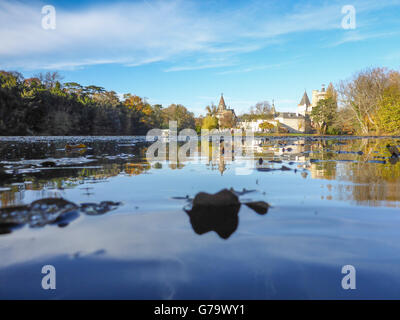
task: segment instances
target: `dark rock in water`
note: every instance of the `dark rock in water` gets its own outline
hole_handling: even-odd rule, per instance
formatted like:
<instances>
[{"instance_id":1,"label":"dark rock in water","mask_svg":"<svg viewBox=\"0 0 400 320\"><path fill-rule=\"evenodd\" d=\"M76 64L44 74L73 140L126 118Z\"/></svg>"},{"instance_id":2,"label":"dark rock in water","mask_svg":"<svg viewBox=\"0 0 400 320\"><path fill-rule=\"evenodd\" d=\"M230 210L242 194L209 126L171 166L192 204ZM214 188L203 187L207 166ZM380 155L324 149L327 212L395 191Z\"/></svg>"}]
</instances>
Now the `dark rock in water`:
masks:
<instances>
[{"instance_id":1,"label":"dark rock in water","mask_svg":"<svg viewBox=\"0 0 400 320\"><path fill-rule=\"evenodd\" d=\"M277 171L291 171L292 169L286 166L282 165L281 168L277 169L273 168L257 168L256 170L260 172L264 172Z\"/></svg>"},{"instance_id":2,"label":"dark rock in water","mask_svg":"<svg viewBox=\"0 0 400 320\"><path fill-rule=\"evenodd\" d=\"M221 238L226 239L230 237L234 233L238 226L239 220L238 214L241 206L241 203L236 195L231 191L225 189L215 194L210 194L202 192L198 193L194 198L192 207L190 210L184 209L188 215L193 229L197 234L201 235L210 231L215 231ZM260 214L266 214L268 210L269 206L267 203L260 201L258 202L251 202L245 203L248 207Z\"/></svg>"},{"instance_id":3,"label":"dark rock in water","mask_svg":"<svg viewBox=\"0 0 400 320\"><path fill-rule=\"evenodd\" d=\"M310 159L310 163L316 163L321 161L318 159Z\"/></svg>"},{"instance_id":4,"label":"dark rock in water","mask_svg":"<svg viewBox=\"0 0 400 320\"><path fill-rule=\"evenodd\" d=\"M210 194L203 192L198 193L195 197L193 201L193 205L196 206L219 206L240 205L240 202L237 196L232 192L226 189L224 189L219 192L215 194Z\"/></svg>"},{"instance_id":5,"label":"dark rock in water","mask_svg":"<svg viewBox=\"0 0 400 320\"><path fill-rule=\"evenodd\" d=\"M38 227L42 227L48 224L68 223L77 217L76 211L79 207L73 203L63 199L55 198L47 198L39 200L33 202L29 205L0 208L0 234L8 233L27 224L33 228ZM70 214L75 211L75 215Z\"/></svg>"},{"instance_id":6,"label":"dark rock in water","mask_svg":"<svg viewBox=\"0 0 400 320\"><path fill-rule=\"evenodd\" d=\"M80 210L86 214L89 215L99 215L104 214L108 212L117 208L122 203L116 202L107 201L103 201L99 203L87 203L81 204Z\"/></svg>"},{"instance_id":7,"label":"dark rock in water","mask_svg":"<svg viewBox=\"0 0 400 320\"><path fill-rule=\"evenodd\" d=\"M9 179L13 177L12 175L5 172L4 171L4 170L0 168L0 180L4 181L5 180Z\"/></svg>"},{"instance_id":8,"label":"dark rock in water","mask_svg":"<svg viewBox=\"0 0 400 320\"><path fill-rule=\"evenodd\" d=\"M280 160L271 160L268 162L273 163L282 163L282 161Z\"/></svg>"},{"instance_id":9,"label":"dark rock in water","mask_svg":"<svg viewBox=\"0 0 400 320\"><path fill-rule=\"evenodd\" d=\"M79 209L83 212L89 215L96 215L103 214L118 207L122 203L109 201L103 201L98 204L96 203L84 204L80 207L74 203L61 198L45 198L33 202L29 205L0 208L0 234L4 234L11 233L12 231L27 225L32 228L42 227L46 225L57 225L60 227L65 227L71 222L79 217Z\"/></svg>"},{"instance_id":10,"label":"dark rock in water","mask_svg":"<svg viewBox=\"0 0 400 320\"><path fill-rule=\"evenodd\" d=\"M23 227L28 220L29 210L29 206L16 206L10 207L0 208L0 234L6 234L10 233L15 230Z\"/></svg>"},{"instance_id":11,"label":"dark rock in water","mask_svg":"<svg viewBox=\"0 0 400 320\"><path fill-rule=\"evenodd\" d=\"M158 169L162 169L162 164L158 162L154 164L153 167L153 168Z\"/></svg>"},{"instance_id":12,"label":"dark rock in water","mask_svg":"<svg viewBox=\"0 0 400 320\"><path fill-rule=\"evenodd\" d=\"M257 201L259 202L251 202L243 203L247 206L259 214L261 214L263 215L267 213L270 206L268 203L261 201Z\"/></svg>"},{"instance_id":13,"label":"dark rock in water","mask_svg":"<svg viewBox=\"0 0 400 320\"><path fill-rule=\"evenodd\" d=\"M257 171L263 172L267 172L274 171L274 169L270 168L257 168Z\"/></svg>"},{"instance_id":14,"label":"dark rock in water","mask_svg":"<svg viewBox=\"0 0 400 320\"><path fill-rule=\"evenodd\" d=\"M221 238L226 239L237 229L239 219L238 218L238 214L241 204L235 194L228 190L225 189L215 194L210 194L202 192L196 195L193 201L193 205L191 210L185 210L189 216L192 227L195 232L200 235L214 230Z\"/></svg>"},{"instance_id":15,"label":"dark rock in water","mask_svg":"<svg viewBox=\"0 0 400 320\"><path fill-rule=\"evenodd\" d=\"M172 198L170 199L179 200L191 200L189 197L189 195L187 195L183 197L181 196L170 197Z\"/></svg>"},{"instance_id":16,"label":"dark rock in water","mask_svg":"<svg viewBox=\"0 0 400 320\"><path fill-rule=\"evenodd\" d=\"M243 189L242 191L236 191L232 188L229 190L238 196L244 195L250 193L257 191L255 190L248 190L244 188Z\"/></svg>"},{"instance_id":17,"label":"dark rock in water","mask_svg":"<svg viewBox=\"0 0 400 320\"><path fill-rule=\"evenodd\" d=\"M41 166L46 167L55 167L56 165L56 163L52 161L45 161L41 163L40 162Z\"/></svg>"},{"instance_id":18,"label":"dark rock in water","mask_svg":"<svg viewBox=\"0 0 400 320\"><path fill-rule=\"evenodd\" d=\"M259 158L258 163L261 165L263 163L263 159L261 158Z\"/></svg>"},{"instance_id":19,"label":"dark rock in water","mask_svg":"<svg viewBox=\"0 0 400 320\"><path fill-rule=\"evenodd\" d=\"M389 158L389 163L391 163L393 165L397 164L400 160L399 157L393 157L393 156Z\"/></svg>"},{"instance_id":20,"label":"dark rock in water","mask_svg":"<svg viewBox=\"0 0 400 320\"><path fill-rule=\"evenodd\" d=\"M391 146L389 143L386 147L391 154L392 157L400 157L400 152L396 146Z\"/></svg>"},{"instance_id":21,"label":"dark rock in water","mask_svg":"<svg viewBox=\"0 0 400 320\"><path fill-rule=\"evenodd\" d=\"M40 227L50 223L56 222L59 218L61 221L61 216L67 213L78 209L77 205L64 199L60 198L45 198L32 202L30 206L30 211L29 213L30 217L28 222L31 227Z\"/></svg>"}]
</instances>

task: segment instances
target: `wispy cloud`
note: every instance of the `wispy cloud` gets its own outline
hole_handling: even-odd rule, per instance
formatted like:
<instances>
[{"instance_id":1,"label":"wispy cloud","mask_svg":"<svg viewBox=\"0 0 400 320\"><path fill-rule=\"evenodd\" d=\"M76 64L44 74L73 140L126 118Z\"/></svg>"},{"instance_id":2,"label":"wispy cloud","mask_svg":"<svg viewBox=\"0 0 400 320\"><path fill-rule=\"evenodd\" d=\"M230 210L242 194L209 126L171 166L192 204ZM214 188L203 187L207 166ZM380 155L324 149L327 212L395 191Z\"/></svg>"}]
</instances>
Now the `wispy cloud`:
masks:
<instances>
[{"instance_id":1,"label":"wispy cloud","mask_svg":"<svg viewBox=\"0 0 400 320\"><path fill-rule=\"evenodd\" d=\"M0 68L46 69L81 68L88 65L106 64L111 63L133 66L162 61L179 61L179 65L173 65L165 71L198 70L208 68L216 68L235 64L234 56L259 50L275 41L281 41L281 37L294 33L336 29L340 28L342 0L317 6L313 4L291 5L283 12L277 11L273 3L255 2L245 2L238 6L215 9L211 5L207 8L201 3L189 0L149 1L130 3L123 2L108 4L95 5L81 9L74 9L57 8L57 30L42 30L41 25L41 11L42 3L17 2L8 0L0 0ZM359 12L364 12L398 4L399 0L374 1L370 0L354 1ZM193 64L180 62L194 55L205 55L203 62ZM362 35L349 35L341 42L361 41ZM226 61L217 63L211 59L223 57Z\"/></svg>"},{"instance_id":2,"label":"wispy cloud","mask_svg":"<svg viewBox=\"0 0 400 320\"><path fill-rule=\"evenodd\" d=\"M282 63L272 64L261 65L249 66L241 68L223 71L216 74L221 75L222 75L238 73L246 73L250 72L263 70L280 68L287 65L293 64L296 61L294 60L290 61L287 61Z\"/></svg>"},{"instance_id":3,"label":"wispy cloud","mask_svg":"<svg viewBox=\"0 0 400 320\"><path fill-rule=\"evenodd\" d=\"M200 65L202 64L197 65L177 66L171 67L164 70L166 72L186 71L197 70L214 68L218 68L230 66L235 65L232 63L208 63L210 64L206 64Z\"/></svg>"},{"instance_id":4,"label":"wispy cloud","mask_svg":"<svg viewBox=\"0 0 400 320\"><path fill-rule=\"evenodd\" d=\"M379 32L365 33L361 33L361 32L357 30L355 31L350 31L345 34L340 40L328 45L328 47L333 47L341 45L347 43L365 41L371 39L384 38L399 35L400 33L400 32Z\"/></svg>"}]
</instances>

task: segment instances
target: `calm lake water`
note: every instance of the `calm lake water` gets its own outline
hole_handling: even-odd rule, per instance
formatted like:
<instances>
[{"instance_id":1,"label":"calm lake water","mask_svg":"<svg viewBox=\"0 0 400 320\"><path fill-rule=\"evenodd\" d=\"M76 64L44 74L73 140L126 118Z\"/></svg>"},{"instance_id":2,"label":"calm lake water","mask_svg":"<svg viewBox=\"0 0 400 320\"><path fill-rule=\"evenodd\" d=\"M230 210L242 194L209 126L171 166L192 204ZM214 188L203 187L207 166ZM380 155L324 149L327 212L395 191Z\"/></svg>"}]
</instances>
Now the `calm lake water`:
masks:
<instances>
[{"instance_id":1,"label":"calm lake water","mask_svg":"<svg viewBox=\"0 0 400 320\"><path fill-rule=\"evenodd\" d=\"M236 157L228 157L219 149L215 159L203 156L199 162L194 157L174 165L166 161L149 163L145 153L149 146L144 137L1 137L0 142L0 298L76 299L309 299L400 298L400 162L390 158L386 145L400 145L400 138L309 138L299 137L259 139ZM264 201L271 204L267 214L259 214L243 204L237 214L220 216L200 213L195 219L189 214L191 200L200 192L214 193L231 188L241 202ZM43 265L53 265L56 270L56 290L43 290L41 286ZM353 265L356 270L356 290L344 290L341 285L343 265ZM81 144L88 146L81 149L65 149L66 145ZM244 166L252 167L247 174L239 174L237 169ZM58 212L45 211L53 205ZM59 198L52 202L46 198Z\"/></svg>"}]
</instances>

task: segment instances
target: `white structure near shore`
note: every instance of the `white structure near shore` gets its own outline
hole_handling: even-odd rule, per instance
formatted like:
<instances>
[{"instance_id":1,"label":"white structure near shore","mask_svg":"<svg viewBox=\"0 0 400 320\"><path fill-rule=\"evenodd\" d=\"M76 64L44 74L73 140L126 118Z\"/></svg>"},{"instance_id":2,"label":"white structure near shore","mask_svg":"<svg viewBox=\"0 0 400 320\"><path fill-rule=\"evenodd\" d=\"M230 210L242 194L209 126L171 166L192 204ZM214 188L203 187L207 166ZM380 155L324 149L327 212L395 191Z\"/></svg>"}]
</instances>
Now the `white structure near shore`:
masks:
<instances>
[{"instance_id":1,"label":"white structure near shore","mask_svg":"<svg viewBox=\"0 0 400 320\"><path fill-rule=\"evenodd\" d=\"M278 126L285 129L289 133L308 133L312 132L312 127L310 117L312 109L317 105L318 101L326 97L326 93L324 85L322 85L322 90L312 90L312 103L310 101L306 91L305 91L301 100L297 108L297 112L276 112L274 104L272 105L273 118L268 120L262 119L251 121L238 121L238 127L246 130L250 130L253 132L264 132L260 127L260 123L267 122L272 124L276 127Z\"/></svg>"}]
</instances>

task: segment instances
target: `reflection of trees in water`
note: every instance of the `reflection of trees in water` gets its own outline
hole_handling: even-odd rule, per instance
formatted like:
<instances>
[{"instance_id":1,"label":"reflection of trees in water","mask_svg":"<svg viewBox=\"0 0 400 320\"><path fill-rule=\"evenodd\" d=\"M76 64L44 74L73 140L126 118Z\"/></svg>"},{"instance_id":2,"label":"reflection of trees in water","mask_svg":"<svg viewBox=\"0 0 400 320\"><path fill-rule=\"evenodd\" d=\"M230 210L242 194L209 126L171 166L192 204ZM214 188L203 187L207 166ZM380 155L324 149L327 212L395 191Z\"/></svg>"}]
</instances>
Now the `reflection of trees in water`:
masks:
<instances>
[{"instance_id":1,"label":"reflection of trees in water","mask_svg":"<svg viewBox=\"0 0 400 320\"><path fill-rule=\"evenodd\" d=\"M150 164L148 163L126 163L125 166L125 173L129 175L139 175L150 169ZM119 175L119 172L118 173Z\"/></svg>"},{"instance_id":2,"label":"reflection of trees in water","mask_svg":"<svg viewBox=\"0 0 400 320\"><path fill-rule=\"evenodd\" d=\"M313 158L324 160L335 160L332 161L312 163L310 170L312 174L312 178L353 182L349 185L339 184L335 189L338 200L352 200L360 204L375 206L396 206L396 202L400 201L400 162L392 164L387 159L390 155L386 147L387 143L396 144L393 139L358 139L348 141L344 144L330 146L325 144L325 151L318 155L313 155ZM340 160L354 160L357 162L340 162ZM385 161L385 163L372 163L367 161ZM345 152L354 152L352 153L334 153L338 150ZM355 154L359 151L362 151L362 155ZM332 152L326 151L326 149L334 151Z\"/></svg>"},{"instance_id":3,"label":"reflection of trees in water","mask_svg":"<svg viewBox=\"0 0 400 320\"><path fill-rule=\"evenodd\" d=\"M87 182L94 183L104 181L121 173L125 173L129 175L136 175L141 174L150 169L150 165L147 163L134 164L130 163L124 164L113 163L109 164L105 164L100 167L90 167L75 169L65 169L45 170L26 175L23 179L19 180L17 185L11 183L6 187L10 189L0 192L1 207L18 204L22 202L25 191L43 191L42 197L48 197L52 196L52 190L59 190L75 188Z\"/></svg>"},{"instance_id":4,"label":"reflection of trees in water","mask_svg":"<svg viewBox=\"0 0 400 320\"><path fill-rule=\"evenodd\" d=\"M338 199L353 200L361 204L378 205L391 205L390 202L400 201L400 162L393 164L387 161L390 155L386 148L387 143L399 146L400 142L393 139L349 139L343 140L310 138L312 139L284 140L284 139L265 141L255 154L255 161L261 157L265 160L272 159L280 159L284 161L297 161L299 165L310 170L311 178L315 179L336 180L340 182L351 182L351 184L333 184L333 191ZM85 152L93 156L93 161L76 168L61 168L41 169L37 172L31 172L24 175L17 174L4 178L0 187L9 189L0 191L1 206L17 204L23 201L25 191L33 190L46 192L47 197L52 190L61 190L69 188L74 188L85 183L96 183L121 174L136 176L144 173L151 169L150 164L144 160L146 156L147 145L143 144L137 145L118 147L118 143L101 141L91 143ZM15 144L14 148L7 144L0 146L0 156L4 157L10 153L9 159L21 160L21 158L30 159L62 158L66 157L75 158L74 154L67 155L65 151L60 149L65 143L59 142L49 145L44 142L32 144L25 143ZM210 142L202 144L199 140L198 145L204 164L213 170L218 170L223 174L227 169L230 163L236 161L235 156L225 153L220 143L214 145ZM176 164L164 163L171 169L183 169L185 162L180 161ZM133 158L121 158L117 156L124 153L134 154ZM368 163L368 161L381 161L386 160L385 164L375 163ZM155 169L163 167L163 163L152 165ZM240 156L250 156L244 148ZM290 152L281 150L289 147L294 150ZM319 161L310 163L311 158ZM178 149L184 144L179 142ZM352 159L356 162L344 162ZM78 153L75 157L83 157ZM356 153L362 150L362 154ZM188 161L193 158L189 156Z\"/></svg>"}]
</instances>

